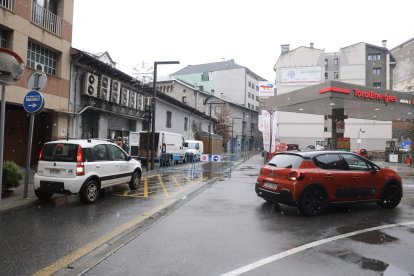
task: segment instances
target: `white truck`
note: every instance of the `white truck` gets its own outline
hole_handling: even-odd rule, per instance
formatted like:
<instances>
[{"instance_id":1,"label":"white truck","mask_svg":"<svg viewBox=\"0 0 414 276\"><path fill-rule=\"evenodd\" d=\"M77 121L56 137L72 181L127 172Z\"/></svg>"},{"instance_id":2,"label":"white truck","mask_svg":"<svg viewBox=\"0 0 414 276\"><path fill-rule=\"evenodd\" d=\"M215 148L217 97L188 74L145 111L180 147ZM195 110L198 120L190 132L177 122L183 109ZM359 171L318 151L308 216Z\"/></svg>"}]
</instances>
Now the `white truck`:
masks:
<instances>
[{"instance_id":1,"label":"white truck","mask_svg":"<svg viewBox=\"0 0 414 276\"><path fill-rule=\"evenodd\" d=\"M199 161L201 156L204 152L204 145L203 141L195 140L187 140L185 141L188 145L186 152L186 162L190 162L194 160L192 159L195 158L194 162L195 161Z\"/></svg>"},{"instance_id":2,"label":"white truck","mask_svg":"<svg viewBox=\"0 0 414 276\"><path fill-rule=\"evenodd\" d=\"M168 132L162 131L157 131L153 134L155 135L154 144L154 162L159 162L163 165L171 165L174 163L185 162L185 160L187 145L182 134ZM149 136L146 131L142 131L138 133L140 137L139 141L139 156L140 160L145 164L147 160L147 156L149 156L149 160L151 160L151 156L152 134L150 131ZM148 141L148 136L150 137L150 141ZM149 148L149 152L146 150Z\"/></svg>"}]
</instances>

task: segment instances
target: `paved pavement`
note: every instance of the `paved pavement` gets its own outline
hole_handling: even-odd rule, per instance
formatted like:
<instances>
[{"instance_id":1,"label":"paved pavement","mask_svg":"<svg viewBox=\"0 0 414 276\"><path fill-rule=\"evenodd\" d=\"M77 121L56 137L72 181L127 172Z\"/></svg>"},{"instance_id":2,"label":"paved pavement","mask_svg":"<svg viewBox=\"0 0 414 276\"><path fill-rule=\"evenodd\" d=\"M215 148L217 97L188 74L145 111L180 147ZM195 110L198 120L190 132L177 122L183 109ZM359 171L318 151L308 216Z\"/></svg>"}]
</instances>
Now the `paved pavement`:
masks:
<instances>
[{"instance_id":1,"label":"paved pavement","mask_svg":"<svg viewBox=\"0 0 414 276\"><path fill-rule=\"evenodd\" d=\"M29 172L28 191L27 198L24 198L24 171L23 173L23 177L18 188L11 189L11 193L7 194L1 199L0 208L0 212L10 211L17 210L23 208L27 205L32 203L38 200L34 193L33 187L33 183L34 169ZM393 163L381 161L373 161L377 164L382 167L389 167L395 170L400 176L404 178L409 177L414 177L414 166L401 163ZM156 170L147 172L145 167L143 169L143 177L156 173ZM259 155L254 156L255 161L261 162L261 157ZM241 159L240 162L244 162Z\"/></svg>"}]
</instances>

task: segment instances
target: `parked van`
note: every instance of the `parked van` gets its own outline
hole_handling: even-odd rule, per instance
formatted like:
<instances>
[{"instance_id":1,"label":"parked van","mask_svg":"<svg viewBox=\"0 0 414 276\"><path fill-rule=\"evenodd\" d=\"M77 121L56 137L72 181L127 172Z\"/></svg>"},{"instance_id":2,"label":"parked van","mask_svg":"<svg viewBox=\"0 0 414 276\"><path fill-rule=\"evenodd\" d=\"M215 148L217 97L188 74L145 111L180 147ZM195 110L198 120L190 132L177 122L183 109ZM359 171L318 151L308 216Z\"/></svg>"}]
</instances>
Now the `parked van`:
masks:
<instances>
[{"instance_id":1,"label":"parked van","mask_svg":"<svg viewBox=\"0 0 414 276\"><path fill-rule=\"evenodd\" d=\"M167 165L172 165L173 163L184 162L186 154L187 144L184 139L182 134L168 132L162 131L157 131L153 134L155 135L154 144L154 162L160 162ZM140 160L146 163L148 154L151 160L151 149L148 153L148 135L150 138L150 144L152 144L152 133L148 133L144 131L139 132L140 136L139 143L139 156Z\"/></svg>"},{"instance_id":2,"label":"parked van","mask_svg":"<svg viewBox=\"0 0 414 276\"><path fill-rule=\"evenodd\" d=\"M187 140L185 141L188 145L186 152L186 161L193 161L193 157L197 158L195 160L195 161L199 161L201 156L204 152L204 145L203 141L195 140Z\"/></svg>"}]
</instances>

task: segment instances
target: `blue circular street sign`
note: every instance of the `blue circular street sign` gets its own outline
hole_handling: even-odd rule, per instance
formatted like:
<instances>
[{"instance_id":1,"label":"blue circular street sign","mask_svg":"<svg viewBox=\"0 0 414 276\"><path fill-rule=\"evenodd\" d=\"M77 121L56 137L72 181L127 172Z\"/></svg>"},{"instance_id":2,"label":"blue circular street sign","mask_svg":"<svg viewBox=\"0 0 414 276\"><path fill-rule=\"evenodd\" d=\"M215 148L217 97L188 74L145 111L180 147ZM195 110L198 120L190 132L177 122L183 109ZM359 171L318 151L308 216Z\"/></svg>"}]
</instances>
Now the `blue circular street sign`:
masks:
<instances>
[{"instance_id":1,"label":"blue circular street sign","mask_svg":"<svg viewBox=\"0 0 414 276\"><path fill-rule=\"evenodd\" d=\"M33 90L29 92L28 92L25 97L24 99L23 106L27 113L38 113L42 111L44 107L44 103L45 104L43 95L38 91Z\"/></svg>"}]
</instances>

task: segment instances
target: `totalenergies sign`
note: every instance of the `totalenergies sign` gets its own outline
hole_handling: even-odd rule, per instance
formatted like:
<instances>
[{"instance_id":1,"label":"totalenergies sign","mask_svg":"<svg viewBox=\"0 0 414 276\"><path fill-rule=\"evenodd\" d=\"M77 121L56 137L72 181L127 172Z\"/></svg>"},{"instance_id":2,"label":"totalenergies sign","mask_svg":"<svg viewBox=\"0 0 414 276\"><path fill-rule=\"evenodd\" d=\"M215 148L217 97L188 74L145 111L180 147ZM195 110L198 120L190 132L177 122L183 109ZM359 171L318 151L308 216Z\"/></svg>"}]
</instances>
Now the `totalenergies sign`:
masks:
<instances>
[{"instance_id":1,"label":"totalenergies sign","mask_svg":"<svg viewBox=\"0 0 414 276\"><path fill-rule=\"evenodd\" d=\"M386 94L379 94L372 91L368 91L354 88L353 90L354 92L354 96L357 97L361 98L372 99L376 100L383 101L386 103L397 102L397 97L392 95Z\"/></svg>"}]
</instances>

